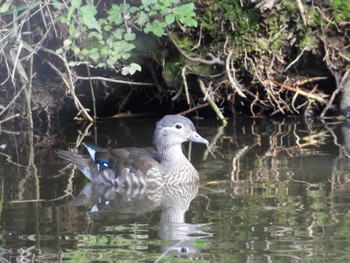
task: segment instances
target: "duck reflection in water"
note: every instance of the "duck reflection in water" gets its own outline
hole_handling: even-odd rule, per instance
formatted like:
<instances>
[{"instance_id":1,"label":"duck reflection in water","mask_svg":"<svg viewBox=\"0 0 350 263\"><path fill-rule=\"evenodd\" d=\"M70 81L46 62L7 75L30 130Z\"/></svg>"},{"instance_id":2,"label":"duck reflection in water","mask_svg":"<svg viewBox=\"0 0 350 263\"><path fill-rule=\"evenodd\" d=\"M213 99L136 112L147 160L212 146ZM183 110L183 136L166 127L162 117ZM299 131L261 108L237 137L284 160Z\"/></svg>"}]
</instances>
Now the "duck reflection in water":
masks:
<instances>
[{"instance_id":1,"label":"duck reflection in water","mask_svg":"<svg viewBox=\"0 0 350 263\"><path fill-rule=\"evenodd\" d=\"M153 188L141 189L138 187L124 187L101 185L90 183L83 188L78 196L70 201L69 205L75 206L88 205L92 207L89 219L93 222L95 219L101 223L101 217L107 216L111 213L119 220L127 220L127 222L134 222L134 220L147 213L160 210L160 220L158 228L158 237L166 242L162 242L162 251L164 255L170 253L199 253L200 251L193 246L196 240L212 236L212 234L201 230L201 228L209 224L193 224L185 222L185 213L188 211L191 201L197 196L199 183L171 186L164 186Z\"/></svg>"},{"instance_id":2,"label":"duck reflection in water","mask_svg":"<svg viewBox=\"0 0 350 263\"><path fill-rule=\"evenodd\" d=\"M157 123L154 135L155 150L136 148L123 148L107 150L88 144L84 144L90 156L68 151L59 150L58 155L65 160L77 166L92 183L86 186L77 198L71 202L75 205L94 204L93 211L115 211L124 216L131 216L161 209L161 215L159 231L159 238L167 240L171 240L174 244L164 248L164 253L173 252L193 252L197 251L187 242L211 235L200 230L201 225L185 223L185 213L189 208L191 202L198 192L199 176L197 171L183 153L181 146L183 142L190 141L208 145L208 141L198 134L192 122L186 117L174 115L167 115Z\"/></svg>"}]
</instances>

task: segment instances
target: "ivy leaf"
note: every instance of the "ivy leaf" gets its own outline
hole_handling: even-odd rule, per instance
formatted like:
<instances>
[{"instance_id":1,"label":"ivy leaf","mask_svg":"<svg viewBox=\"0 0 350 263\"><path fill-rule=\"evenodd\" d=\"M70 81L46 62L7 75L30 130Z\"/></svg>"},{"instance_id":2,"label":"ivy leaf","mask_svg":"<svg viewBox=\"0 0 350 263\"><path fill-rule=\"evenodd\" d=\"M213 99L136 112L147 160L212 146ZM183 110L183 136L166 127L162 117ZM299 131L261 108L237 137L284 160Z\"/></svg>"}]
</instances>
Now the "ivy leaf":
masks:
<instances>
[{"instance_id":1,"label":"ivy leaf","mask_svg":"<svg viewBox=\"0 0 350 263\"><path fill-rule=\"evenodd\" d=\"M187 26L192 27L197 27L198 25L198 24L197 20L196 20L192 18L190 18L186 23Z\"/></svg>"},{"instance_id":2,"label":"ivy leaf","mask_svg":"<svg viewBox=\"0 0 350 263\"><path fill-rule=\"evenodd\" d=\"M137 12L138 10L139 12L139 8L134 6L132 6L131 8L130 6L129 12L132 13L132 14Z\"/></svg>"},{"instance_id":3,"label":"ivy leaf","mask_svg":"<svg viewBox=\"0 0 350 263\"><path fill-rule=\"evenodd\" d=\"M113 68L116 63L117 63L117 59L114 57L109 57L106 62L108 66L108 67Z\"/></svg>"},{"instance_id":4,"label":"ivy leaf","mask_svg":"<svg viewBox=\"0 0 350 263\"><path fill-rule=\"evenodd\" d=\"M194 19L190 17L191 18L187 17L183 17L185 18L180 18L180 21L181 23L186 25L190 27L197 27L197 21Z\"/></svg>"},{"instance_id":5,"label":"ivy leaf","mask_svg":"<svg viewBox=\"0 0 350 263\"><path fill-rule=\"evenodd\" d=\"M140 26L144 26L148 19L148 17L146 13L142 11L141 11L137 20L137 24Z\"/></svg>"},{"instance_id":6,"label":"ivy leaf","mask_svg":"<svg viewBox=\"0 0 350 263\"><path fill-rule=\"evenodd\" d=\"M159 27L155 27L151 30L153 34L159 37L163 36L165 32L164 28L157 26Z\"/></svg>"},{"instance_id":7,"label":"ivy leaf","mask_svg":"<svg viewBox=\"0 0 350 263\"><path fill-rule=\"evenodd\" d=\"M175 20L175 15L173 14L169 14L165 15L165 21L168 25L172 24Z\"/></svg>"},{"instance_id":8,"label":"ivy leaf","mask_svg":"<svg viewBox=\"0 0 350 263\"><path fill-rule=\"evenodd\" d=\"M124 35L124 39L127 41L131 41L135 40L136 36L135 33L125 33Z\"/></svg>"},{"instance_id":9,"label":"ivy leaf","mask_svg":"<svg viewBox=\"0 0 350 263\"><path fill-rule=\"evenodd\" d=\"M128 66L124 66L122 70L122 75L128 75L128 74L132 75L137 71L139 71L140 72L142 68L141 67L140 65L135 63L132 63Z\"/></svg>"},{"instance_id":10,"label":"ivy leaf","mask_svg":"<svg viewBox=\"0 0 350 263\"><path fill-rule=\"evenodd\" d=\"M97 62L99 60L100 56L99 52L97 48L94 48L90 50L90 52L89 57L95 62Z\"/></svg>"},{"instance_id":11,"label":"ivy leaf","mask_svg":"<svg viewBox=\"0 0 350 263\"><path fill-rule=\"evenodd\" d=\"M181 17L185 15L186 14L193 13L192 17L193 16L196 14L192 11L194 10L194 3L188 3L186 4L182 4L184 5L177 6L174 8L173 9L173 13L177 16Z\"/></svg>"},{"instance_id":12,"label":"ivy leaf","mask_svg":"<svg viewBox=\"0 0 350 263\"><path fill-rule=\"evenodd\" d=\"M82 22L90 29L96 29L97 31L101 31L101 28L96 19L95 16L97 12L96 8L94 6L90 5L87 5L80 7L79 10L82 16Z\"/></svg>"}]
</instances>

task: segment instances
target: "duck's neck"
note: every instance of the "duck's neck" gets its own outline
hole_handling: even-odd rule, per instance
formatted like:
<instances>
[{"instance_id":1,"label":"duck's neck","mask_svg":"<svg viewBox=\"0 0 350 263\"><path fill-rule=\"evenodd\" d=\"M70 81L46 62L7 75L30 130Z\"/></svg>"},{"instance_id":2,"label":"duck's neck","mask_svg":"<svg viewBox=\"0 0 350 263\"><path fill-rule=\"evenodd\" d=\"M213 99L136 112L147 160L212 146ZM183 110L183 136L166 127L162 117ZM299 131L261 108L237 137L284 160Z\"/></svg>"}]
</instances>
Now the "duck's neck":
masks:
<instances>
[{"instance_id":1,"label":"duck's neck","mask_svg":"<svg viewBox=\"0 0 350 263\"><path fill-rule=\"evenodd\" d=\"M164 147L158 147L157 149L160 156L161 166L165 169L164 171L165 177L169 176L169 178L174 177L173 179L180 184L187 183L191 183L198 182L199 178L197 171L183 153L182 148L180 143L176 145L167 146L161 145Z\"/></svg>"},{"instance_id":2,"label":"duck's neck","mask_svg":"<svg viewBox=\"0 0 350 263\"><path fill-rule=\"evenodd\" d=\"M161 145L161 146L157 148L157 150L160 156L162 166L163 165L169 165L173 164L175 165L180 162L189 162L183 153L182 149L181 144L178 144L174 145Z\"/></svg>"}]
</instances>

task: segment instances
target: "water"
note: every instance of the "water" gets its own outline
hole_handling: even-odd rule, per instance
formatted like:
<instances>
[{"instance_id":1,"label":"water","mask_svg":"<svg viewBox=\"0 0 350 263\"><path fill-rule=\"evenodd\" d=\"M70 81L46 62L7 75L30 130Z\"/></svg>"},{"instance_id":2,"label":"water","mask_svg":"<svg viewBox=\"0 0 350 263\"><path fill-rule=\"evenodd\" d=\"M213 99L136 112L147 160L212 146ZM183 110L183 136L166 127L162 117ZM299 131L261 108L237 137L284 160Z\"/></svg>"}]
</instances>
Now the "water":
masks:
<instances>
[{"instance_id":1,"label":"water","mask_svg":"<svg viewBox=\"0 0 350 263\"><path fill-rule=\"evenodd\" d=\"M291 119L277 120L240 118L232 121L223 129L215 120L198 121L196 125L200 134L209 140L217 158L212 157L203 145L186 145L188 154L201 176L200 185L180 188L151 189L147 194L134 191L117 193L108 188L89 184L82 174L56 156L55 150L75 148L83 139L107 147L139 146L145 147L150 145L155 121L129 120L100 123L96 126L72 123L58 124L54 127L46 126L33 133L17 132L7 129L1 130L0 145L4 145L0 151L0 196L1 200L0 253L1 262L231 262L350 262L350 230L350 171L348 155L350 147L349 127L340 123L306 123L301 119Z\"/></svg>"}]
</instances>

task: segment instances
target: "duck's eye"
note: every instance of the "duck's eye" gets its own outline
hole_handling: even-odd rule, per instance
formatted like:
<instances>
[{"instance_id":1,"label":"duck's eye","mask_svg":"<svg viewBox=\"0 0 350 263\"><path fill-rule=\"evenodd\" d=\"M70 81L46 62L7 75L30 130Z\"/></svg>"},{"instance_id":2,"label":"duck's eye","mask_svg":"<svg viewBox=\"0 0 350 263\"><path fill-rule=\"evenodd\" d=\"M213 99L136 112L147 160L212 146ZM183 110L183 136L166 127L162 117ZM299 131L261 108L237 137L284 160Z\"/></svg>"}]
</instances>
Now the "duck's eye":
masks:
<instances>
[{"instance_id":1,"label":"duck's eye","mask_svg":"<svg viewBox=\"0 0 350 263\"><path fill-rule=\"evenodd\" d=\"M182 129L183 126L181 125L183 124L177 123L174 125L176 129Z\"/></svg>"}]
</instances>

